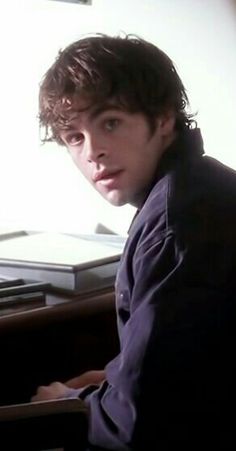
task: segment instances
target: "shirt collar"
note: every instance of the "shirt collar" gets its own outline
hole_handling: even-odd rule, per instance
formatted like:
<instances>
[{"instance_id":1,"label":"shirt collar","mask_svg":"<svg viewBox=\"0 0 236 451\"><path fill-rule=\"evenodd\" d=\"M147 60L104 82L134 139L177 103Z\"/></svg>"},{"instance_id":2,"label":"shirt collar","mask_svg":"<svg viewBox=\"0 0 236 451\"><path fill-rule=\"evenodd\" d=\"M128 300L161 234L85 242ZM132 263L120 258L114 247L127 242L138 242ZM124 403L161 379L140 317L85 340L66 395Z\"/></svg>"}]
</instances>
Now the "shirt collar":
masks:
<instances>
[{"instance_id":1,"label":"shirt collar","mask_svg":"<svg viewBox=\"0 0 236 451\"><path fill-rule=\"evenodd\" d=\"M156 173L148 191L146 198L147 198L150 192L153 187L165 174L174 165L179 161L186 159L193 159L198 158L204 155L204 146L202 137L201 132L199 128L192 129L187 129L183 131L179 132L176 138L169 147L164 153L161 159L158 164ZM128 230L128 234L137 216L142 208L137 210L133 218ZM146 199L145 199L143 203L144 204Z\"/></svg>"}]
</instances>

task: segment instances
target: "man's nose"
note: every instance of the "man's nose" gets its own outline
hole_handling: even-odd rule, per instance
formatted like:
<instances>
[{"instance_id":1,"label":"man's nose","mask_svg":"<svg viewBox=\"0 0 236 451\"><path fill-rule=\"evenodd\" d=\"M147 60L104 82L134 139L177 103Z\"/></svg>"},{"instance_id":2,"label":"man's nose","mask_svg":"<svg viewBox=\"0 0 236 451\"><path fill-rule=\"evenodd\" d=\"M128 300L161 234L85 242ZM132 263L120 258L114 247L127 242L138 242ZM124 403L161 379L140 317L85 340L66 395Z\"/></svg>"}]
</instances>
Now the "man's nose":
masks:
<instances>
[{"instance_id":1,"label":"man's nose","mask_svg":"<svg viewBox=\"0 0 236 451\"><path fill-rule=\"evenodd\" d=\"M99 137L95 136L87 136L85 140L85 149L86 159L89 163L101 161L102 158L106 157L106 152L107 154L104 144Z\"/></svg>"}]
</instances>

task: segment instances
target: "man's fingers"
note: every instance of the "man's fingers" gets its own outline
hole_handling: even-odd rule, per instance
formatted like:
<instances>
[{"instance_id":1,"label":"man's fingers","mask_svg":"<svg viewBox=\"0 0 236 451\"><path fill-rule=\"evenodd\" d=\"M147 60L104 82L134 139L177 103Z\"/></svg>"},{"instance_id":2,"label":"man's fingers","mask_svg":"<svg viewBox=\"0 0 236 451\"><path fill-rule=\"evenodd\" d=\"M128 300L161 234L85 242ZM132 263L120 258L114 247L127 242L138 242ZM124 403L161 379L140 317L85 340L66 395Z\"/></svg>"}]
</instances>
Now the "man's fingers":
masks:
<instances>
[{"instance_id":1,"label":"man's fingers","mask_svg":"<svg viewBox=\"0 0 236 451\"><path fill-rule=\"evenodd\" d=\"M64 394L65 392L65 385L59 382L54 382L47 386L39 386L36 391L35 395L31 397L31 401L34 402L38 401L54 399L58 398Z\"/></svg>"},{"instance_id":2,"label":"man's fingers","mask_svg":"<svg viewBox=\"0 0 236 451\"><path fill-rule=\"evenodd\" d=\"M37 389L36 393L31 399L31 401L37 401L50 399L50 395L52 398L52 394L50 388L51 387L43 386L39 386Z\"/></svg>"}]
</instances>

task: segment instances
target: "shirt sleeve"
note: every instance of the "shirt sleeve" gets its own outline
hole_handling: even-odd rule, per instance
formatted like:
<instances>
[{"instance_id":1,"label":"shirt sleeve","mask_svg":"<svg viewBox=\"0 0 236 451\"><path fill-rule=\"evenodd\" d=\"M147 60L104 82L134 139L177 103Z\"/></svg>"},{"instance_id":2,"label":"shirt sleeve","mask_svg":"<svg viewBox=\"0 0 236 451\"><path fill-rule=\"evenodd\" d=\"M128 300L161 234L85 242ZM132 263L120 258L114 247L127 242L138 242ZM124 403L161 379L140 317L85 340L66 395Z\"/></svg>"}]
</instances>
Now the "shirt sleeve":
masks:
<instances>
[{"instance_id":1,"label":"shirt sleeve","mask_svg":"<svg viewBox=\"0 0 236 451\"><path fill-rule=\"evenodd\" d=\"M163 425L171 411L176 425L181 420L177 418L177 412L189 412L197 409L206 395L210 401L209 383L207 373L203 376L203 371L207 369L207 359L209 355L209 324L212 324L211 330L218 327L218 321L216 291L206 285L203 290L199 285L199 276L203 287L209 275L204 273L207 268L195 266L202 260L204 251L198 247L191 250L177 248L175 235L171 234L158 243L150 243L138 248L133 258L133 267L134 281L132 295L130 301L130 315L122 330L120 354L106 366L106 379L99 388L90 387L74 392L88 405L90 413L89 428L89 440L91 444L112 450L128 450L140 441L144 447L157 433L158 426L160 441L164 440L166 432ZM178 426L172 434L178 434L184 431ZM155 407L155 414L151 414L150 406ZM211 388L215 385L211 380ZM170 416L167 422L172 422Z\"/></svg>"}]
</instances>

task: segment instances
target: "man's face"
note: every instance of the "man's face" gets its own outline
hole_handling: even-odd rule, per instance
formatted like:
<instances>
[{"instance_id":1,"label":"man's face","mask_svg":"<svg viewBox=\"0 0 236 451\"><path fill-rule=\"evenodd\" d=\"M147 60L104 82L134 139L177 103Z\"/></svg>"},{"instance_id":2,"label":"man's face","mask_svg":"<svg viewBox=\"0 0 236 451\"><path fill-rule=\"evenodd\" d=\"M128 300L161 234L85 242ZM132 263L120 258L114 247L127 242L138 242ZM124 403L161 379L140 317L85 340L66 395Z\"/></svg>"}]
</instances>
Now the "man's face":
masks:
<instances>
[{"instance_id":1,"label":"man's face","mask_svg":"<svg viewBox=\"0 0 236 451\"><path fill-rule=\"evenodd\" d=\"M141 206L154 175L158 162L166 146L161 121L157 120L155 130L151 133L150 126L145 116L140 113L129 113L111 105L101 108L92 107L71 117L69 129L62 131L60 135L77 167L101 195L113 205L120 206L129 203L137 207Z\"/></svg>"}]
</instances>

